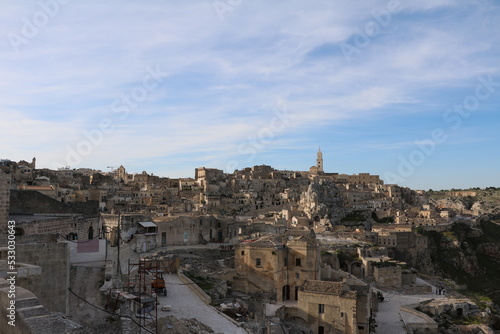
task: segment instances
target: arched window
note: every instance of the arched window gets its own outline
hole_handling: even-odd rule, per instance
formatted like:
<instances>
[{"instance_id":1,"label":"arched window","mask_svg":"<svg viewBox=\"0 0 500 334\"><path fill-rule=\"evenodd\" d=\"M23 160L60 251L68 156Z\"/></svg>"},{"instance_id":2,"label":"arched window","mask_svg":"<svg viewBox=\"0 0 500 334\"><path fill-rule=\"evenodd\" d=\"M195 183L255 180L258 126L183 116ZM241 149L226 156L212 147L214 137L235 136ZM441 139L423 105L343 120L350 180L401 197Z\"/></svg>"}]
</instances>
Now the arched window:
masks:
<instances>
[{"instance_id":1,"label":"arched window","mask_svg":"<svg viewBox=\"0 0 500 334\"><path fill-rule=\"evenodd\" d=\"M93 227L91 225L88 230L88 237L89 241L91 239L93 239L94 235Z\"/></svg>"}]
</instances>

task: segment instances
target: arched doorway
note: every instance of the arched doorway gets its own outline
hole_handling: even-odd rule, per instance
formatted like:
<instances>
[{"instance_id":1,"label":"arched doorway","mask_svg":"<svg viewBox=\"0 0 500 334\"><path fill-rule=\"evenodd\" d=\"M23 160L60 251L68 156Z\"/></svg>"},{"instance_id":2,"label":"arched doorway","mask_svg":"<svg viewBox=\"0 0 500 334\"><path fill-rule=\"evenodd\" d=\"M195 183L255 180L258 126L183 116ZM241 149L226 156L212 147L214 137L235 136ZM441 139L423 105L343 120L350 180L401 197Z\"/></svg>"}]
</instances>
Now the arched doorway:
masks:
<instances>
[{"instance_id":1,"label":"arched doorway","mask_svg":"<svg viewBox=\"0 0 500 334\"><path fill-rule=\"evenodd\" d=\"M91 225L88 230L88 238L89 240L93 239L94 235L93 227Z\"/></svg>"},{"instance_id":2,"label":"arched doorway","mask_svg":"<svg viewBox=\"0 0 500 334\"><path fill-rule=\"evenodd\" d=\"M354 276L361 277L362 275L362 265L361 263L356 261L356 262L351 263L351 274L356 275Z\"/></svg>"}]
</instances>

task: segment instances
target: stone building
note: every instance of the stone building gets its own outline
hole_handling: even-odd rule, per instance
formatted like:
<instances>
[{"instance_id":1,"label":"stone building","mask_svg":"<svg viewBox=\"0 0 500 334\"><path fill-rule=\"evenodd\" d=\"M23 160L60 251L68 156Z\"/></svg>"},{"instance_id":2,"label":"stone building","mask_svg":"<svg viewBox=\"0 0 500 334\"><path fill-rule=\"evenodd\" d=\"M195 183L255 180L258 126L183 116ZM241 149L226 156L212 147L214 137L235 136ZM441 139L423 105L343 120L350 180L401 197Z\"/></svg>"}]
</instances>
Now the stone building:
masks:
<instances>
[{"instance_id":1,"label":"stone building","mask_svg":"<svg viewBox=\"0 0 500 334\"><path fill-rule=\"evenodd\" d=\"M331 174L331 176L335 182L353 184L359 184L367 186L370 185L382 185L385 183L381 180L379 175L372 175L368 173L360 173L358 174L354 174L350 175L346 174Z\"/></svg>"},{"instance_id":2,"label":"stone building","mask_svg":"<svg viewBox=\"0 0 500 334\"><path fill-rule=\"evenodd\" d=\"M375 263L373 266L373 275L378 287L393 287L400 288L402 285L402 268L398 265L394 263L388 262L384 262L380 263Z\"/></svg>"},{"instance_id":3,"label":"stone building","mask_svg":"<svg viewBox=\"0 0 500 334\"><path fill-rule=\"evenodd\" d=\"M247 293L264 292L275 294L278 301L298 299L298 288L307 280L314 280L319 279L319 259L318 244L314 232L299 230L290 230L281 235L275 235L265 236L255 240L248 240L235 245L235 267L237 274L234 279L234 288Z\"/></svg>"},{"instance_id":4,"label":"stone building","mask_svg":"<svg viewBox=\"0 0 500 334\"><path fill-rule=\"evenodd\" d=\"M140 222L150 221L151 217L148 215L132 213L114 214L104 214L103 212L100 216L102 222L102 226L105 236L110 242L113 247L118 239L118 231L120 231L120 239L126 242L130 240L138 231Z\"/></svg>"},{"instance_id":5,"label":"stone building","mask_svg":"<svg viewBox=\"0 0 500 334\"><path fill-rule=\"evenodd\" d=\"M206 185L211 183L220 181L225 180L226 177L224 172L221 170L213 168L200 167L195 169L195 180L199 186L204 188L204 190Z\"/></svg>"},{"instance_id":6,"label":"stone building","mask_svg":"<svg viewBox=\"0 0 500 334\"><path fill-rule=\"evenodd\" d=\"M317 172L321 173L324 172L323 164L323 160L322 153L320 149L318 149L316 161Z\"/></svg>"},{"instance_id":7,"label":"stone building","mask_svg":"<svg viewBox=\"0 0 500 334\"><path fill-rule=\"evenodd\" d=\"M213 216L197 215L187 215L156 217L153 221L158 225L158 237L157 244L162 246L185 245L201 244L209 242L224 242L228 235L227 222L217 219Z\"/></svg>"},{"instance_id":8,"label":"stone building","mask_svg":"<svg viewBox=\"0 0 500 334\"><path fill-rule=\"evenodd\" d=\"M376 304L371 288L369 285L358 280L348 279L336 282L328 281L308 280L303 283L299 290L298 302L296 307L288 308L286 316L289 318L299 318L307 322L314 334L336 333L355 334L365 334L369 333L369 326L372 315L372 311Z\"/></svg>"},{"instance_id":9,"label":"stone building","mask_svg":"<svg viewBox=\"0 0 500 334\"><path fill-rule=\"evenodd\" d=\"M101 228L98 217L86 217L83 215L56 215L38 215L11 215L9 219L16 221L16 226L15 230L17 236L39 235L46 234L56 234L69 240L87 240L99 237L101 233Z\"/></svg>"},{"instance_id":10,"label":"stone building","mask_svg":"<svg viewBox=\"0 0 500 334\"><path fill-rule=\"evenodd\" d=\"M407 249L414 248L421 249L426 248L428 244L427 237L418 234L412 231L382 230L377 231L378 237L378 245L384 247L391 247L401 249Z\"/></svg>"},{"instance_id":11,"label":"stone building","mask_svg":"<svg viewBox=\"0 0 500 334\"><path fill-rule=\"evenodd\" d=\"M98 202L64 203L44 195L38 191L16 190L12 190L10 194L10 219L16 221L16 234L20 236L39 234L59 234L71 240L87 240L99 235L101 228L99 224Z\"/></svg>"}]
</instances>

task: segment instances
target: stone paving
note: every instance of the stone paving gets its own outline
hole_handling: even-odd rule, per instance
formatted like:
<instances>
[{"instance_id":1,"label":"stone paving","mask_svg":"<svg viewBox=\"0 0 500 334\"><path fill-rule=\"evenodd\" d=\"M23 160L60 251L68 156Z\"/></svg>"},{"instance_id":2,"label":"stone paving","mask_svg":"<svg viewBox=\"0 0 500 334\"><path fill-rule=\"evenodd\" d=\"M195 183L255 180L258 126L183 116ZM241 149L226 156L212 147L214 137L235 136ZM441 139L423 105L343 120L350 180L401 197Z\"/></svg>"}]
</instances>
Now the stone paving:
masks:
<instances>
[{"instance_id":1,"label":"stone paving","mask_svg":"<svg viewBox=\"0 0 500 334\"><path fill-rule=\"evenodd\" d=\"M433 287L433 294L405 295L399 294L396 292L383 292L385 299L383 302L379 303L379 310L375 315L377 326L376 333L386 334L384 333L397 334L407 334L402 318L406 321L421 322L420 318L406 312L400 310L401 305L415 304L425 300L436 298L444 298L444 295L435 295L435 287ZM418 279L417 284L426 284L431 285L426 282Z\"/></svg>"},{"instance_id":2,"label":"stone paving","mask_svg":"<svg viewBox=\"0 0 500 334\"><path fill-rule=\"evenodd\" d=\"M166 281L167 289L167 297L159 296L161 305L170 305L173 309L169 312L158 310L158 318L172 314L178 318L194 318L212 328L215 333L234 334L246 334L247 332L219 313L212 307L203 303L193 291L179 279L177 275L171 274L164 276Z\"/></svg>"}]
</instances>

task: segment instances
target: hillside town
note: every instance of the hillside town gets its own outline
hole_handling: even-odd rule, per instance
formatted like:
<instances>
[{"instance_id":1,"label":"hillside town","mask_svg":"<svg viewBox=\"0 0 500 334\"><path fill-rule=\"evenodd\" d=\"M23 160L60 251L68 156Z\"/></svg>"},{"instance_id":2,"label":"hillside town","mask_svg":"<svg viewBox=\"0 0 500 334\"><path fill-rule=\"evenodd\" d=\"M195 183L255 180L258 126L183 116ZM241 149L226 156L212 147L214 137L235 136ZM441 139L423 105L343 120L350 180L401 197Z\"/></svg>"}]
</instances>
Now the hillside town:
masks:
<instances>
[{"instance_id":1,"label":"hillside town","mask_svg":"<svg viewBox=\"0 0 500 334\"><path fill-rule=\"evenodd\" d=\"M228 172L206 167L195 168L193 178L160 177L147 172L129 173L124 166L110 167L108 171L69 167L56 170L37 168L36 161L0 160L0 225L2 229L0 248L0 330L9 328L8 333L310 333L318 334L335 333L361 334L382 333L494 333L500 329L499 292L492 287L488 299L482 303L466 294L463 282L439 268L434 251L445 241L435 244L435 233L449 237L449 247L456 247L469 257L471 245L458 242L457 229L474 238L483 237L485 221L498 226L500 193L496 188L437 191L414 190L394 184L387 184L377 175L362 173L349 175L329 172L324 169L322 152L318 149L315 163L306 171L278 170L265 164ZM484 251L493 261L500 262L500 244L485 243ZM486 273L477 260L464 270L469 274ZM15 239L15 254L8 241ZM14 286L16 299L8 297Z\"/></svg>"}]
</instances>

